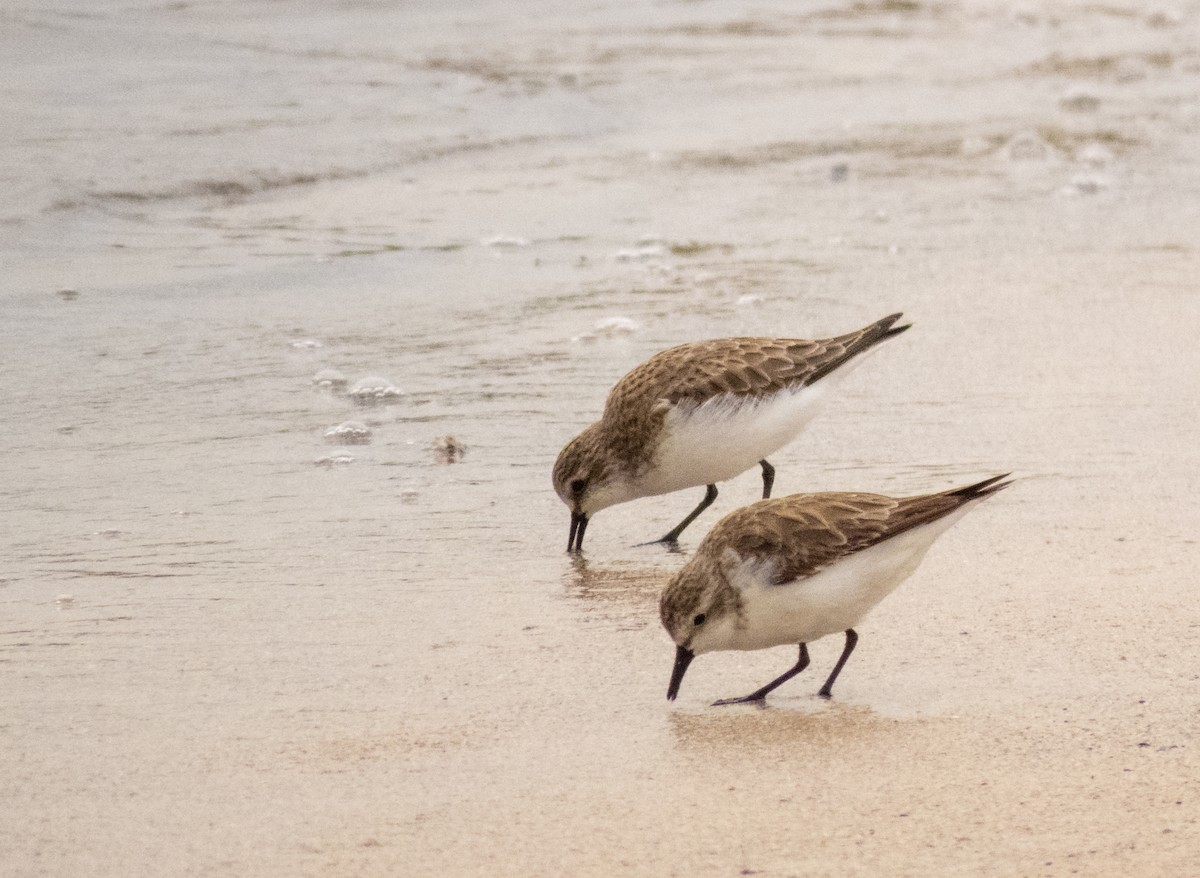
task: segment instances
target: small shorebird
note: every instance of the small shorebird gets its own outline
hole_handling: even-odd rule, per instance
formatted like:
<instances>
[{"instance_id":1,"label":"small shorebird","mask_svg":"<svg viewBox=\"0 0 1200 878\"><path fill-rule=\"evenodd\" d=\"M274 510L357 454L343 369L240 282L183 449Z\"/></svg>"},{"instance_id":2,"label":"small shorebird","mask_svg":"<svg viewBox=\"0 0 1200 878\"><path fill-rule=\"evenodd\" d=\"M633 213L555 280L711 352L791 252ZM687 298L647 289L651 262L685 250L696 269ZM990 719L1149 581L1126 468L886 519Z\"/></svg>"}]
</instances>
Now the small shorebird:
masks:
<instances>
[{"instance_id":1,"label":"small shorebird","mask_svg":"<svg viewBox=\"0 0 1200 878\"><path fill-rule=\"evenodd\" d=\"M748 696L717 701L715 705L764 701L766 695L802 671L810 663L806 644L832 633L845 632L844 650L819 693L826 698L858 640L854 626L902 581L912 574L935 539L979 502L1009 485L1004 474L951 491L899 499L870 493L813 493L760 501L729 514L714 527L685 566L670 580L660 600L660 619L678 647L667 695L673 701L689 664L696 655L717 650L753 650L799 643L799 660L790 670Z\"/></svg>"},{"instance_id":2,"label":"small shorebird","mask_svg":"<svg viewBox=\"0 0 1200 878\"><path fill-rule=\"evenodd\" d=\"M555 491L572 512L568 551L580 551L590 517L607 506L706 484L706 494L698 506L658 542L671 543L717 496L716 483L727 480L758 464L762 467L763 497L769 498L775 470L765 458L791 441L817 413L833 387L867 351L910 327L894 325L902 315L897 312L853 333L822 340L758 337L725 338L681 345L658 353L625 375L610 391L602 417L569 442L561 452L552 471Z\"/></svg>"}]
</instances>

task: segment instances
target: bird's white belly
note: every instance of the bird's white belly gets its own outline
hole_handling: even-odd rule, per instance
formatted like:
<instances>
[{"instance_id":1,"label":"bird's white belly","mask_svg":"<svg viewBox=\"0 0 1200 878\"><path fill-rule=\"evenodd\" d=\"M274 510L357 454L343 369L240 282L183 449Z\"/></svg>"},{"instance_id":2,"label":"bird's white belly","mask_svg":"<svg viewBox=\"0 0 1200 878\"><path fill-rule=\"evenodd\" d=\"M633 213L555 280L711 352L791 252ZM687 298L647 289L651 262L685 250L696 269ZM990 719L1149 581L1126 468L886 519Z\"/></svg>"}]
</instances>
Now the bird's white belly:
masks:
<instances>
[{"instance_id":1,"label":"bird's white belly","mask_svg":"<svg viewBox=\"0 0 1200 878\"><path fill-rule=\"evenodd\" d=\"M841 632L858 624L866 614L915 570L936 538L965 514L973 503L953 513L856 553L805 579L782 585L771 584L764 573L770 573L747 564L733 582L743 590L743 615L728 649L751 650L786 644L808 643L832 633Z\"/></svg>"},{"instance_id":2,"label":"bird's white belly","mask_svg":"<svg viewBox=\"0 0 1200 878\"><path fill-rule=\"evenodd\" d=\"M676 405L664 420L664 437L657 449L653 466L645 477L646 493L657 494L728 480L747 470L791 441L819 411L826 398L826 381L794 390L785 390L756 401L746 401L730 394L712 399L699 406Z\"/></svg>"}]
</instances>

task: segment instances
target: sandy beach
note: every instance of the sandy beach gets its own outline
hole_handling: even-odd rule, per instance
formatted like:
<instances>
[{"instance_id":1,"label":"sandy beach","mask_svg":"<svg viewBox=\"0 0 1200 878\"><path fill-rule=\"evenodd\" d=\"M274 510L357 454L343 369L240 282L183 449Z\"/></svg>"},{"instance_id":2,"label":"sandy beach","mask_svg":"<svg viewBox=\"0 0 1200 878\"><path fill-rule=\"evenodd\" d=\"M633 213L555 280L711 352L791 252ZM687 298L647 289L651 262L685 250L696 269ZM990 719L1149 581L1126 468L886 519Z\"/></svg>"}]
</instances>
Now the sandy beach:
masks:
<instances>
[{"instance_id":1,"label":"sandy beach","mask_svg":"<svg viewBox=\"0 0 1200 878\"><path fill-rule=\"evenodd\" d=\"M0 458L0 874L7 876L1108 876L1190 875L1200 854L1200 619L1197 601L1200 373L1200 3L642 2L638 3L126 2L11 3L0 15L5 130L0 136L0 412L9 448ZM811 644L813 667L772 694L766 708L708 706L766 683L796 660L793 648L698 657L676 702L665 700L674 647L658 621L658 593L718 518L759 496L756 471L730 481L673 552L646 545L696 504L702 489L613 507L595 516L582 558L564 553L570 516L549 483L558 449L601 411L607 389L631 367L670 344L731 334L830 337L898 310L914 327L869 359L801 438L775 456L775 492L857 490L916 495L1011 471L1018 481L947 532L918 571L869 616L831 702L816 693L842 647L836 636Z\"/></svg>"}]
</instances>

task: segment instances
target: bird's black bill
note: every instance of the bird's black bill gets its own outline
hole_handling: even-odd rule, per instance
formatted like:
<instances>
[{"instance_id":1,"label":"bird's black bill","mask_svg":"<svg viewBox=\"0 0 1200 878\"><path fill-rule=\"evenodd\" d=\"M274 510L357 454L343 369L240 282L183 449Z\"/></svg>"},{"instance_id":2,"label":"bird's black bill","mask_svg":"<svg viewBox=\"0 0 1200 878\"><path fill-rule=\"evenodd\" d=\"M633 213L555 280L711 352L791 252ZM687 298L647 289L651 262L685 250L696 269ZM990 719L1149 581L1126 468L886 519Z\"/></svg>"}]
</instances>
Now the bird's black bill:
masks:
<instances>
[{"instance_id":1,"label":"bird's black bill","mask_svg":"<svg viewBox=\"0 0 1200 878\"><path fill-rule=\"evenodd\" d=\"M675 700L682 680L687 669L696 654L684 646L678 646L674 665L667 694L668 700Z\"/></svg>"},{"instance_id":2,"label":"bird's black bill","mask_svg":"<svg viewBox=\"0 0 1200 878\"><path fill-rule=\"evenodd\" d=\"M588 524L588 519L585 513L579 512L572 512L568 544L568 552L574 552L581 551L584 534Z\"/></svg>"}]
</instances>

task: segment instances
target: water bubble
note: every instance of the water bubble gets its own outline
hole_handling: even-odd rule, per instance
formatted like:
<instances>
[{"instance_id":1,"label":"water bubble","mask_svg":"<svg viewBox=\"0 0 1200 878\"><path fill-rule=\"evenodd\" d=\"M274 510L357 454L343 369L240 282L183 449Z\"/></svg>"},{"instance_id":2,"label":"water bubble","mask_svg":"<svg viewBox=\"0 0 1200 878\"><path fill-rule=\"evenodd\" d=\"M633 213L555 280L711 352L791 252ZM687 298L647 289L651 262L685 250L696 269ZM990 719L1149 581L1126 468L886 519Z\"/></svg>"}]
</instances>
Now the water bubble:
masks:
<instances>
[{"instance_id":1,"label":"water bubble","mask_svg":"<svg viewBox=\"0 0 1200 878\"><path fill-rule=\"evenodd\" d=\"M75 596L68 594L61 594L55 598L55 604L59 610L72 609L75 602Z\"/></svg>"},{"instance_id":2,"label":"water bubble","mask_svg":"<svg viewBox=\"0 0 1200 878\"><path fill-rule=\"evenodd\" d=\"M373 375L359 379L350 390L348 395L355 402L361 405L377 405L396 401L402 395L402 391L389 380L381 376Z\"/></svg>"},{"instance_id":3,"label":"water bubble","mask_svg":"<svg viewBox=\"0 0 1200 878\"><path fill-rule=\"evenodd\" d=\"M641 329L641 325L636 321L630 318L621 316L614 316L598 320L591 331L572 337L571 342L576 343L593 343L602 337L609 338L633 334Z\"/></svg>"},{"instance_id":4,"label":"water bubble","mask_svg":"<svg viewBox=\"0 0 1200 878\"><path fill-rule=\"evenodd\" d=\"M366 425L356 421L348 421L331 428L324 433L324 439L331 444L348 445L354 445L369 444L372 437L372 432Z\"/></svg>"},{"instance_id":5,"label":"water bubble","mask_svg":"<svg viewBox=\"0 0 1200 878\"><path fill-rule=\"evenodd\" d=\"M289 344L291 348L299 350L311 350L323 347L323 343L315 339L307 338L309 339L300 339L291 341Z\"/></svg>"},{"instance_id":6,"label":"water bubble","mask_svg":"<svg viewBox=\"0 0 1200 878\"><path fill-rule=\"evenodd\" d=\"M320 457L314 460L314 464L321 467L330 468L348 465L354 462L355 458L349 453L342 452Z\"/></svg>"},{"instance_id":7,"label":"water bubble","mask_svg":"<svg viewBox=\"0 0 1200 878\"><path fill-rule=\"evenodd\" d=\"M1065 195L1094 195L1109 187L1109 180L1101 175L1090 173L1081 173L1073 176L1068 184L1059 191Z\"/></svg>"},{"instance_id":8,"label":"water bubble","mask_svg":"<svg viewBox=\"0 0 1200 878\"><path fill-rule=\"evenodd\" d=\"M1034 131L1024 131L1015 135L1007 141L1001 149L1001 154L1005 159L1015 162L1039 162L1052 161L1058 157L1057 151L1054 147Z\"/></svg>"},{"instance_id":9,"label":"water bubble","mask_svg":"<svg viewBox=\"0 0 1200 878\"><path fill-rule=\"evenodd\" d=\"M312 383L316 386L324 389L337 390L344 390L349 381L344 374L335 369L322 369L313 376Z\"/></svg>"},{"instance_id":10,"label":"water bubble","mask_svg":"<svg viewBox=\"0 0 1200 878\"><path fill-rule=\"evenodd\" d=\"M736 301L736 305L739 307L744 307L758 305L763 302L763 297L755 294L746 294L739 297Z\"/></svg>"},{"instance_id":11,"label":"water bubble","mask_svg":"<svg viewBox=\"0 0 1200 878\"><path fill-rule=\"evenodd\" d=\"M666 244L662 240L652 239L641 239L634 248L622 248L615 253L613 259L618 262L626 262L643 261L664 256L667 252Z\"/></svg>"},{"instance_id":12,"label":"water bubble","mask_svg":"<svg viewBox=\"0 0 1200 878\"><path fill-rule=\"evenodd\" d=\"M641 329L641 325L631 318L623 316L612 316L599 320L594 326L594 331L604 336L627 335L633 334Z\"/></svg>"}]
</instances>

